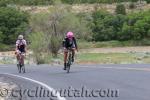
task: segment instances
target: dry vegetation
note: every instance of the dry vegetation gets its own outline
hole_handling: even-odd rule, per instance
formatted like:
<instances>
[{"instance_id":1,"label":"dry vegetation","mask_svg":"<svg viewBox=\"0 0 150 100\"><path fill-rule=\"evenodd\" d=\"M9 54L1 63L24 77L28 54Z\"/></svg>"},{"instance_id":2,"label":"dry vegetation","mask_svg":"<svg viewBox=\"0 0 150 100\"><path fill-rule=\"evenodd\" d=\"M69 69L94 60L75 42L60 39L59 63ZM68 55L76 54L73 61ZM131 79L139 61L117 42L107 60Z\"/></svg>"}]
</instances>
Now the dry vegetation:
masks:
<instances>
[{"instance_id":1,"label":"dry vegetation","mask_svg":"<svg viewBox=\"0 0 150 100\"><path fill-rule=\"evenodd\" d=\"M68 5L66 4L62 6L64 7L68 7L69 9L71 8L73 12L79 13L80 12L91 12L97 10L105 10L111 13L114 13L115 9L117 4L115 3L113 4L75 4L71 6L72 5ZM17 7L24 11L27 11L31 13L37 13L44 12L48 12L50 8L54 8L53 7L52 5L48 6L19 6ZM136 3L135 9L129 9L129 4L131 3L124 3L126 7L127 12L134 12L132 11L136 12L134 11L149 10L150 8L150 4L143 3L141 4Z\"/></svg>"}]
</instances>

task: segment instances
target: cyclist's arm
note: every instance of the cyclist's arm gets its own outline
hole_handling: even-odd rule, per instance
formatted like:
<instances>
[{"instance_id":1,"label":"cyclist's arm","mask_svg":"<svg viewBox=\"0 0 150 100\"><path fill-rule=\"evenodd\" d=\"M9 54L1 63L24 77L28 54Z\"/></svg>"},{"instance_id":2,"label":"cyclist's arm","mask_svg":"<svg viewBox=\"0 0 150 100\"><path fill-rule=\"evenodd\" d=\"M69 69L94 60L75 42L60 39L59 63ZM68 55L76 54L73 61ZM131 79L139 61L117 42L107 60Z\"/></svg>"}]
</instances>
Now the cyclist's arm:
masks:
<instances>
[{"instance_id":1,"label":"cyclist's arm","mask_svg":"<svg viewBox=\"0 0 150 100\"><path fill-rule=\"evenodd\" d=\"M27 46L25 44L25 49L24 47L25 50L25 54L27 51Z\"/></svg>"},{"instance_id":2,"label":"cyclist's arm","mask_svg":"<svg viewBox=\"0 0 150 100\"><path fill-rule=\"evenodd\" d=\"M18 48L18 39L16 42L16 47L15 49L17 52Z\"/></svg>"},{"instance_id":3,"label":"cyclist's arm","mask_svg":"<svg viewBox=\"0 0 150 100\"><path fill-rule=\"evenodd\" d=\"M15 51L19 50L18 49L18 46L16 45Z\"/></svg>"},{"instance_id":4,"label":"cyclist's arm","mask_svg":"<svg viewBox=\"0 0 150 100\"><path fill-rule=\"evenodd\" d=\"M67 40L63 39L62 43L62 47L65 47L65 41Z\"/></svg>"},{"instance_id":5,"label":"cyclist's arm","mask_svg":"<svg viewBox=\"0 0 150 100\"><path fill-rule=\"evenodd\" d=\"M66 48L67 46L67 38L65 36L65 39L63 41L63 47Z\"/></svg>"},{"instance_id":6,"label":"cyclist's arm","mask_svg":"<svg viewBox=\"0 0 150 100\"><path fill-rule=\"evenodd\" d=\"M73 39L74 39L75 46L78 52L78 48L75 36Z\"/></svg>"},{"instance_id":7,"label":"cyclist's arm","mask_svg":"<svg viewBox=\"0 0 150 100\"><path fill-rule=\"evenodd\" d=\"M24 47L25 50L25 54L27 51L27 44L25 39L24 41L25 49Z\"/></svg>"}]
</instances>

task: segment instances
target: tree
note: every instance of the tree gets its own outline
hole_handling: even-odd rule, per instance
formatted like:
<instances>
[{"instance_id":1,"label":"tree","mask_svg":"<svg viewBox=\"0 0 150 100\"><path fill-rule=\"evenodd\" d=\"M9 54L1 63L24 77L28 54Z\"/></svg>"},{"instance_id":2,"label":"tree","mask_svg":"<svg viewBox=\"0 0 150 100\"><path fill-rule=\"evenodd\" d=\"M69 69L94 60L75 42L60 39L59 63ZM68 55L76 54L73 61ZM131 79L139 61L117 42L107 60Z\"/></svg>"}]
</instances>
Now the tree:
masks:
<instances>
[{"instance_id":1,"label":"tree","mask_svg":"<svg viewBox=\"0 0 150 100\"><path fill-rule=\"evenodd\" d=\"M7 0L0 0L0 7L6 7L8 2Z\"/></svg>"},{"instance_id":2,"label":"tree","mask_svg":"<svg viewBox=\"0 0 150 100\"><path fill-rule=\"evenodd\" d=\"M7 7L0 7L0 32L1 35L0 35L3 41L2 42L2 43L7 44L13 44L15 41L18 35L19 34L25 32L26 28L27 30L28 22L28 14L20 11L16 9Z\"/></svg>"},{"instance_id":3,"label":"tree","mask_svg":"<svg viewBox=\"0 0 150 100\"><path fill-rule=\"evenodd\" d=\"M62 44L62 41L68 31L70 31L74 32L76 37L82 38L82 34L83 32L87 33L86 30L86 25L83 25L86 23L82 23L78 17L73 13L70 11L70 7L64 8L62 7L61 3L58 3L58 4L53 7L55 8L50 9L50 11L49 13L37 14L32 17L30 23L31 26L34 31L33 35L34 34L40 32L44 34L44 40L48 43L44 45L48 46L46 51L47 51L52 53L53 57L57 57L58 51L60 48ZM33 40L32 42L34 42Z\"/></svg>"},{"instance_id":4,"label":"tree","mask_svg":"<svg viewBox=\"0 0 150 100\"><path fill-rule=\"evenodd\" d=\"M106 14L106 11L104 14L103 10L102 12L100 11L96 11L98 12L93 13L93 22L94 24L92 28L93 32L93 39L96 41L104 41L113 40L117 40L119 36L118 36L122 30L122 29L124 22L126 22L127 19L126 16L118 14L119 15L116 15Z\"/></svg>"},{"instance_id":5,"label":"tree","mask_svg":"<svg viewBox=\"0 0 150 100\"><path fill-rule=\"evenodd\" d=\"M30 47L34 52L33 57L34 57L37 64L42 64L46 63L45 57L46 59L47 56L48 55L42 52L46 52L47 48L47 44L46 46L47 43L45 39L45 37L43 33L41 32L35 32L37 33L33 33L29 35L29 39L31 43L30 46Z\"/></svg>"},{"instance_id":6,"label":"tree","mask_svg":"<svg viewBox=\"0 0 150 100\"><path fill-rule=\"evenodd\" d=\"M134 30L133 26L129 26L126 22L123 24L122 30L119 32L118 33L118 37L117 35L118 39L118 40L123 41L131 40L133 38L132 33L133 35L133 28Z\"/></svg>"}]
</instances>

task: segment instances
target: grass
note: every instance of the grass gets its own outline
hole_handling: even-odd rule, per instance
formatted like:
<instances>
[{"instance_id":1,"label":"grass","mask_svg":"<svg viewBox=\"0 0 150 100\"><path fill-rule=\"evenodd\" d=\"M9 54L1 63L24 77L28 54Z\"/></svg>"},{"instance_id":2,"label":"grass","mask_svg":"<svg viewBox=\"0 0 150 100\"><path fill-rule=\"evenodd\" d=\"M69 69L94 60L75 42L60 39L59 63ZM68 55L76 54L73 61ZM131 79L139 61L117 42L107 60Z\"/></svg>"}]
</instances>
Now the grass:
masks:
<instances>
[{"instance_id":1,"label":"grass","mask_svg":"<svg viewBox=\"0 0 150 100\"><path fill-rule=\"evenodd\" d=\"M137 54L125 53L106 53L108 54L102 53L84 53L82 54L78 54L77 57L77 63L81 63L86 64L90 63L90 64L94 63L101 64L124 64L139 63L150 63L150 56L144 57L143 56L140 60L138 59L139 57L135 55Z\"/></svg>"},{"instance_id":2,"label":"grass","mask_svg":"<svg viewBox=\"0 0 150 100\"><path fill-rule=\"evenodd\" d=\"M110 47L117 47L132 46L150 46L150 42L149 39L144 39L142 40L136 41L132 40L128 41L119 41L113 40L115 41L110 41L96 42L88 42L84 40L78 40L78 47L81 49L95 48ZM10 51L14 50L14 47L16 46L12 45L7 45L0 43L0 51Z\"/></svg>"},{"instance_id":3,"label":"grass","mask_svg":"<svg viewBox=\"0 0 150 100\"><path fill-rule=\"evenodd\" d=\"M80 53L75 56L76 60L75 62L78 64L126 64L141 63L150 63L150 55L148 56L147 57L144 53L144 57L143 55L139 55L134 53ZM58 63L63 64L63 54L59 54L57 58L52 58L50 55L46 60L45 58L46 63L55 63L60 62Z\"/></svg>"},{"instance_id":4,"label":"grass","mask_svg":"<svg viewBox=\"0 0 150 100\"><path fill-rule=\"evenodd\" d=\"M79 48L82 49L94 48L109 47L118 47L133 46L150 46L150 42L149 39L144 39L142 40L136 41L132 40L128 41L117 41L113 40L115 41L111 41L97 42L89 42L81 40L78 41Z\"/></svg>"},{"instance_id":5,"label":"grass","mask_svg":"<svg viewBox=\"0 0 150 100\"><path fill-rule=\"evenodd\" d=\"M144 53L140 54L142 53L79 53L74 57L76 58L75 61L77 64L133 64L146 63L150 63L150 53L148 54ZM52 58L52 56L50 55L46 55L48 56L44 58L46 59L41 59L43 63L48 64L63 64L63 54L59 54L57 58ZM8 59L7 57L7 60L0 60L0 64L9 64L14 63L14 58L10 58ZM30 62L32 57L33 57L33 54L31 57L30 55L30 59L28 55L25 60L29 63Z\"/></svg>"},{"instance_id":6,"label":"grass","mask_svg":"<svg viewBox=\"0 0 150 100\"><path fill-rule=\"evenodd\" d=\"M136 54L126 53L80 53L75 55L76 61L74 61L78 64L128 64L135 63L139 63L139 60L137 60L139 56L136 56ZM63 62L63 54L59 54L57 58L51 58L49 55L49 59L44 59L47 61L45 62L54 63L58 61L62 64ZM150 63L150 56L148 57L144 57L141 61L144 63Z\"/></svg>"},{"instance_id":7,"label":"grass","mask_svg":"<svg viewBox=\"0 0 150 100\"><path fill-rule=\"evenodd\" d=\"M108 64L123 64L140 63L150 63L150 54L143 54L141 55L133 53L78 53L76 59L77 57L76 62L79 63L85 63L83 64L91 63ZM146 45L150 45L150 41L146 39L139 41L122 41L124 42L116 41L98 42L89 42L81 40L78 41L78 45L80 49L94 48L109 47L116 47L133 46L138 46L142 45L142 46ZM39 59L41 63L53 63L58 62L63 63L63 54L59 54L58 57L59 58L52 58L52 56L44 53L40 57ZM8 49L8 51L11 47L12 46L7 46L0 43L0 51L3 50ZM0 63L10 63L12 62L8 62L1 60ZM28 63L30 59L27 57ZM33 55L31 55L31 58L33 58ZM43 57L44 56L46 57Z\"/></svg>"},{"instance_id":8,"label":"grass","mask_svg":"<svg viewBox=\"0 0 150 100\"><path fill-rule=\"evenodd\" d=\"M16 46L12 45L8 45L0 43L0 51L6 51L15 50L13 48Z\"/></svg>"},{"instance_id":9,"label":"grass","mask_svg":"<svg viewBox=\"0 0 150 100\"><path fill-rule=\"evenodd\" d=\"M132 63L136 63L136 59L134 54L124 53L106 53L108 54L102 53L80 53L75 56L76 60L75 62L79 64L91 64L95 63L100 64L125 64ZM47 63L49 63L53 64L51 63L55 63L60 62L58 63L63 64L63 54L59 54L57 58L52 58L51 55L48 56L44 59L43 58L42 61L44 60L44 64L45 63L49 64Z\"/></svg>"}]
</instances>

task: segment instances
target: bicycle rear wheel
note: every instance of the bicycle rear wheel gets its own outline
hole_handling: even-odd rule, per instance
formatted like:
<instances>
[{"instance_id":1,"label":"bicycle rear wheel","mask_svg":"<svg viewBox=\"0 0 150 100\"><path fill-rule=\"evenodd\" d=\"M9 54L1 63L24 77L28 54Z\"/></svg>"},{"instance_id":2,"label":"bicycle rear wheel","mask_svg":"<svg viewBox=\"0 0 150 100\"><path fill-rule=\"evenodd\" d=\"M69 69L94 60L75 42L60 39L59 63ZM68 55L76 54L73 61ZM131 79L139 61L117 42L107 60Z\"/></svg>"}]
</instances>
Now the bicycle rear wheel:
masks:
<instances>
[{"instance_id":1,"label":"bicycle rear wheel","mask_svg":"<svg viewBox=\"0 0 150 100\"><path fill-rule=\"evenodd\" d=\"M70 71L70 64L68 62L67 67L67 73L71 72Z\"/></svg>"},{"instance_id":2,"label":"bicycle rear wheel","mask_svg":"<svg viewBox=\"0 0 150 100\"><path fill-rule=\"evenodd\" d=\"M23 73L25 73L25 67L26 66L22 65L22 69L21 67Z\"/></svg>"},{"instance_id":3,"label":"bicycle rear wheel","mask_svg":"<svg viewBox=\"0 0 150 100\"><path fill-rule=\"evenodd\" d=\"M18 72L21 73L21 66L22 68L21 64L19 64L17 65L18 69Z\"/></svg>"},{"instance_id":4,"label":"bicycle rear wheel","mask_svg":"<svg viewBox=\"0 0 150 100\"><path fill-rule=\"evenodd\" d=\"M70 52L67 65L67 73L71 72L70 71L70 69L72 61L72 56Z\"/></svg>"}]
</instances>

